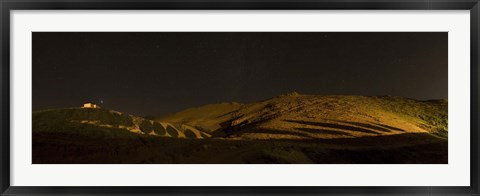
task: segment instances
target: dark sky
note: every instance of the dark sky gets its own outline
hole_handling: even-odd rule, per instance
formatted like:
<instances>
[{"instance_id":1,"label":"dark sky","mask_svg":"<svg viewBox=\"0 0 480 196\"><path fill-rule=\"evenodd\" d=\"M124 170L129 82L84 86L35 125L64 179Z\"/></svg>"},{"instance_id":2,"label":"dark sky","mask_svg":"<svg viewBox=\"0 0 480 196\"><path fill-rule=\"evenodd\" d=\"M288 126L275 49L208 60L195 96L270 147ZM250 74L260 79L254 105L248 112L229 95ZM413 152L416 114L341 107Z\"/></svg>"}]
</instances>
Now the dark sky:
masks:
<instances>
[{"instance_id":1,"label":"dark sky","mask_svg":"<svg viewBox=\"0 0 480 196\"><path fill-rule=\"evenodd\" d=\"M448 60L448 34L444 32L426 33L362 33L346 32L342 33L302 32L244 32L240 33L224 32L195 32L121 33L115 32L105 33L33 32L33 110L80 106L87 101L97 102L107 108L138 115L161 115L211 103L230 102L249 103L294 91L304 94L331 95L387 95L408 97L422 100L447 98Z\"/></svg>"}]
</instances>

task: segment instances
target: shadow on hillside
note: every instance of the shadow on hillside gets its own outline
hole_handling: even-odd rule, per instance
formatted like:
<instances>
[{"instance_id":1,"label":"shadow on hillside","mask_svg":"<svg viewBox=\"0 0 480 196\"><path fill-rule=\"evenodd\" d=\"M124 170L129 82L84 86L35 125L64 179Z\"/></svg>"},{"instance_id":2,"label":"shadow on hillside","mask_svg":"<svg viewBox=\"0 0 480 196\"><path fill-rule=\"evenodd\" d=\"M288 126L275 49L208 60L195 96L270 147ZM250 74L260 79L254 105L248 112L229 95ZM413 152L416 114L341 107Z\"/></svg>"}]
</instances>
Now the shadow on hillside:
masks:
<instances>
[{"instance_id":1,"label":"shadow on hillside","mask_svg":"<svg viewBox=\"0 0 480 196\"><path fill-rule=\"evenodd\" d=\"M153 125L153 129L155 133L162 136L166 135L166 130L162 125L158 123L154 123Z\"/></svg>"},{"instance_id":2,"label":"shadow on hillside","mask_svg":"<svg viewBox=\"0 0 480 196\"><path fill-rule=\"evenodd\" d=\"M376 123L372 123L378 126L381 126L389 129L398 131L403 132L407 132L405 130L398 128L390 126L384 124Z\"/></svg>"},{"instance_id":3,"label":"shadow on hillside","mask_svg":"<svg viewBox=\"0 0 480 196\"><path fill-rule=\"evenodd\" d=\"M365 128L352 126L346 125L337 124L321 122L315 122L299 120L285 120L283 121L300 124L307 125L317 126L327 128L332 128L344 130L360 132L374 134L378 134L378 133Z\"/></svg>"},{"instance_id":4,"label":"shadow on hillside","mask_svg":"<svg viewBox=\"0 0 480 196\"><path fill-rule=\"evenodd\" d=\"M365 123L356 122L346 121L340 120L328 119L329 121L333 121L345 124L348 124L356 126L373 130L383 132L390 132L392 131L386 128L369 124Z\"/></svg>"},{"instance_id":5,"label":"shadow on hillside","mask_svg":"<svg viewBox=\"0 0 480 196\"><path fill-rule=\"evenodd\" d=\"M228 131L226 132L231 132L230 137L235 137L239 135L247 133L256 134L261 134L282 135L289 135L302 137L311 139L315 138L310 134L321 134L336 135L340 135L351 136L351 135L342 131L329 130L325 129L311 128L297 128L293 131L280 130L274 129L259 128L253 127L255 128L245 128L244 130L237 132L232 131Z\"/></svg>"},{"instance_id":6,"label":"shadow on hillside","mask_svg":"<svg viewBox=\"0 0 480 196\"><path fill-rule=\"evenodd\" d=\"M251 128L253 129L248 129L244 131L239 132L239 134L249 133L258 134L264 134L281 135L292 135L296 136L309 138L311 137L309 134L305 133L288 131L271 129L261 128ZM233 135L235 135L234 133Z\"/></svg>"},{"instance_id":7,"label":"shadow on hillside","mask_svg":"<svg viewBox=\"0 0 480 196\"><path fill-rule=\"evenodd\" d=\"M179 135L176 129L175 129L169 125L168 125L166 129L166 130L169 135L173 137L177 137Z\"/></svg>"},{"instance_id":8,"label":"shadow on hillside","mask_svg":"<svg viewBox=\"0 0 480 196\"><path fill-rule=\"evenodd\" d=\"M189 129L186 129L184 132L184 133L187 139L188 138L194 138L192 139L196 138L196 136L194 132Z\"/></svg>"},{"instance_id":9,"label":"shadow on hillside","mask_svg":"<svg viewBox=\"0 0 480 196\"><path fill-rule=\"evenodd\" d=\"M310 128L295 128L298 130L308 132L314 134L322 134L337 135L341 135L352 136L349 134L341 131L329 130L324 129Z\"/></svg>"}]
</instances>

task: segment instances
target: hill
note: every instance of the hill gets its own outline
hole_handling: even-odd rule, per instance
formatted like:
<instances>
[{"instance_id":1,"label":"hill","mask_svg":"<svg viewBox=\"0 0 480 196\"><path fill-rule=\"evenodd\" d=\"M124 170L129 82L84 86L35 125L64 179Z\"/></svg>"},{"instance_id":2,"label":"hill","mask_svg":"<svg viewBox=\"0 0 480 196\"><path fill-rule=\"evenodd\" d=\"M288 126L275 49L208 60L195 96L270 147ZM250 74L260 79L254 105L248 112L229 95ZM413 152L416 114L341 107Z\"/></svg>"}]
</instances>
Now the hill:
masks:
<instances>
[{"instance_id":1,"label":"hill","mask_svg":"<svg viewBox=\"0 0 480 196\"><path fill-rule=\"evenodd\" d=\"M297 93L290 93L270 99L250 104L214 104L201 107L188 109L163 118L155 119L162 121L172 121L187 124L218 137L253 139L298 139L313 138L322 139L353 138L369 136L380 136L407 133L425 133L445 138L448 134L448 100L440 100L421 101L399 97L332 96L301 95Z\"/></svg>"},{"instance_id":2,"label":"hill","mask_svg":"<svg viewBox=\"0 0 480 196\"><path fill-rule=\"evenodd\" d=\"M54 133L81 134L91 136L105 137L109 138L116 137L133 137L137 135L144 135L183 138L194 138L199 139L211 136L187 125L174 123L162 122L157 122L139 117L111 110L92 108L66 108L64 109L55 109L39 111L34 111L32 116L33 122L33 132L42 133Z\"/></svg>"}]
</instances>

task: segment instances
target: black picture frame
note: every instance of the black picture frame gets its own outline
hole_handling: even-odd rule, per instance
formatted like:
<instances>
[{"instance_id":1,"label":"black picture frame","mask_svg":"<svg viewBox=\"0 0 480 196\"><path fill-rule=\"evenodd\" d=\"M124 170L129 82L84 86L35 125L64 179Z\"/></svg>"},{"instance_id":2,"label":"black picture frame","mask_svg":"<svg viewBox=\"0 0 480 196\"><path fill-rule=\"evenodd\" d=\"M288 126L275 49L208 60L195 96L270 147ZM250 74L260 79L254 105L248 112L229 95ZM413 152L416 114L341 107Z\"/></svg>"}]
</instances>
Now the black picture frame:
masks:
<instances>
[{"instance_id":1,"label":"black picture frame","mask_svg":"<svg viewBox=\"0 0 480 196\"><path fill-rule=\"evenodd\" d=\"M480 6L477 0L334 0L304 0L300 1L290 0L141 0L137 1L133 0L1 0L0 4L1 10L1 45L0 49L1 57L1 103L0 160L0 191L1 195L139 195L272 195L276 194L287 195L407 195L480 195L479 186L479 130L479 44L479 14ZM407 187L281 187L22 187L10 185L10 105L11 101L10 96L10 37L10 10L43 10L45 9L56 10L195 10L203 9L210 10L243 10L247 9L262 10L270 10L274 9L281 10L326 10L330 9L339 10L370 10L374 9L393 10L470 10L470 38L471 46L470 62L471 76L470 87L471 96L470 165L470 186L458 187L427 187L423 186Z\"/></svg>"}]
</instances>

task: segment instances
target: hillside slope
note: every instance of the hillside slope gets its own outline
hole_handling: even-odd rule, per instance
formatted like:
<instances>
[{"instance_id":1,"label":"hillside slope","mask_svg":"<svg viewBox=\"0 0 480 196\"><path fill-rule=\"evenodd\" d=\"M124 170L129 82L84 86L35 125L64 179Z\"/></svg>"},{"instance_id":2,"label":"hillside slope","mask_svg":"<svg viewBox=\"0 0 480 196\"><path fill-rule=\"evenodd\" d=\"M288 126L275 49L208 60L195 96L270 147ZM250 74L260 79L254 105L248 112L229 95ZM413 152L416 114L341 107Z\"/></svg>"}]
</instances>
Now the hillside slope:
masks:
<instances>
[{"instance_id":1,"label":"hillside slope","mask_svg":"<svg viewBox=\"0 0 480 196\"><path fill-rule=\"evenodd\" d=\"M188 125L164 122L157 122L111 110L104 109L82 108L66 108L64 109L57 109L38 111L33 112L33 132L45 132L79 134L92 136L115 137L132 137L132 134L182 138L194 138L199 139L211 136Z\"/></svg>"},{"instance_id":2,"label":"hillside slope","mask_svg":"<svg viewBox=\"0 0 480 196\"><path fill-rule=\"evenodd\" d=\"M212 130L216 130L221 128L221 123L231 119L231 112L238 110L243 105L238 103L220 103L218 104L210 104L199 107L194 108L190 108L182 111L162 117L155 118L154 120L160 122L169 122L176 123L187 124L196 128L203 131L212 132Z\"/></svg>"},{"instance_id":3,"label":"hillside slope","mask_svg":"<svg viewBox=\"0 0 480 196\"><path fill-rule=\"evenodd\" d=\"M196 127L217 137L223 137L243 139L301 139L308 138L327 139L350 138L391 135L407 133L425 133L444 138L448 136L448 100L420 101L398 97L335 96L301 95L295 92L250 104L239 104L231 105L221 104L189 109L160 120L174 119L175 122L179 122Z\"/></svg>"}]
</instances>

